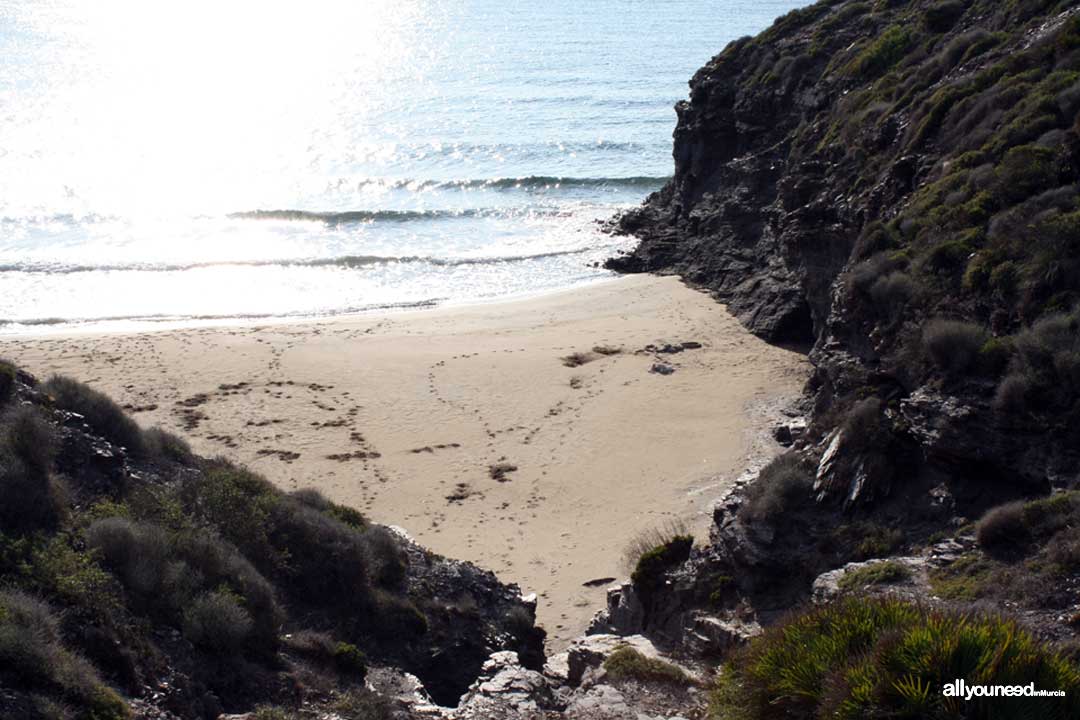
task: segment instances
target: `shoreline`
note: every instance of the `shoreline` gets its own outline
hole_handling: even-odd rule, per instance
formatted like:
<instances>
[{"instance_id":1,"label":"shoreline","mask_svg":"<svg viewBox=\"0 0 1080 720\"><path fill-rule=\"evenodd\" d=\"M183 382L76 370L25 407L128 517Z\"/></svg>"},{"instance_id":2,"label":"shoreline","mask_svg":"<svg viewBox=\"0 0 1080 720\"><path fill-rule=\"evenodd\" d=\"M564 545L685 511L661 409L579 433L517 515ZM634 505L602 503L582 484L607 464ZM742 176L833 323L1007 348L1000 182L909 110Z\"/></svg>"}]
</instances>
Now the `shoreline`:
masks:
<instances>
[{"instance_id":1,"label":"shoreline","mask_svg":"<svg viewBox=\"0 0 1080 720\"><path fill-rule=\"evenodd\" d=\"M400 527L419 543L443 555L471 561L539 596L539 617L555 650L580 633L604 600L608 578L626 577L621 554L636 534L681 519L704 541L712 501L744 468L748 455L768 451L753 435L765 431L766 415L755 408L798 396L810 368L805 356L769 345L750 334L718 302L672 277L628 276L520 299L304 321L117 332L0 336L0 352L42 377L57 371L84 379L126 405L143 426L159 425L185 436L199 454L226 456L260 471L281 488L317 487L334 500L357 507L377 522Z\"/></svg>"},{"instance_id":2,"label":"shoreline","mask_svg":"<svg viewBox=\"0 0 1080 720\"><path fill-rule=\"evenodd\" d=\"M373 306L361 309L321 314L275 315L229 315L213 316L138 318L55 319L20 321L0 321L0 343L11 340L32 340L37 338L132 334L148 334L180 330L267 327L345 322L385 315L398 315L404 313L428 313L440 310L453 310L538 300L567 293L573 293L610 282L616 282L626 276L614 273L609 277L596 278L569 286L493 297L456 300L433 299ZM5 325L18 325L24 328L42 328L38 330L21 329L11 332L3 330Z\"/></svg>"}]
</instances>

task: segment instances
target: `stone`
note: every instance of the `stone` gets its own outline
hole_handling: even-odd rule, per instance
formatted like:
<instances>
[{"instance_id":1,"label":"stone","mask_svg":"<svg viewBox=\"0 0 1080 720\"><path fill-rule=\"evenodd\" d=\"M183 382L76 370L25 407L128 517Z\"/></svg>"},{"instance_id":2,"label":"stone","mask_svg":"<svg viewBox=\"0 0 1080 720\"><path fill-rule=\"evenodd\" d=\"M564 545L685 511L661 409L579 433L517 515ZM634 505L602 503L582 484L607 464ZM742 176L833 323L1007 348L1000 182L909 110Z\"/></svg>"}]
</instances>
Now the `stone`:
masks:
<instances>
[{"instance_id":1,"label":"stone","mask_svg":"<svg viewBox=\"0 0 1080 720\"><path fill-rule=\"evenodd\" d=\"M571 718L579 717L600 720L637 720L638 716L627 703L624 695L618 690L608 685L599 685L589 689L586 693L575 697L568 705L564 713L566 717Z\"/></svg>"},{"instance_id":2,"label":"stone","mask_svg":"<svg viewBox=\"0 0 1080 720\"><path fill-rule=\"evenodd\" d=\"M623 636L609 634L585 635L573 641L567 651L568 674L566 679L572 687L580 684L587 670L600 667L609 655L621 646L629 646L648 657L659 658L660 654L650 640L641 635Z\"/></svg>"},{"instance_id":3,"label":"stone","mask_svg":"<svg viewBox=\"0 0 1080 720\"><path fill-rule=\"evenodd\" d=\"M787 425L781 425L773 428L772 433L774 439L781 445L785 447L793 445L794 439L790 429Z\"/></svg>"},{"instance_id":4,"label":"stone","mask_svg":"<svg viewBox=\"0 0 1080 720\"><path fill-rule=\"evenodd\" d=\"M463 720L498 717L502 718L531 717L537 716L545 709L554 707L555 699L550 685L541 673L523 668L516 653L511 651L500 651L492 654L484 664L480 675L470 688L452 714L454 718Z\"/></svg>"},{"instance_id":5,"label":"stone","mask_svg":"<svg viewBox=\"0 0 1080 720\"><path fill-rule=\"evenodd\" d=\"M604 634L631 635L640 633L643 629L645 616L644 609L631 583L625 583L621 585L612 587L607 590L607 608L596 614L590 624L586 634Z\"/></svg>"},{"instance_id":6,"label":"stone","mask_svg":"<svg viewBox=\"0 0 1080 720\"><path fill-rule=\"evenodd\" d=\"M684 642L695 655L721 656L736 648L746 644L749 640L763 633L762 626L755 620L745 620L735 617L723 618L703 613L696 613L691 619L684 637Z\"/></svg>"}]
</instances>

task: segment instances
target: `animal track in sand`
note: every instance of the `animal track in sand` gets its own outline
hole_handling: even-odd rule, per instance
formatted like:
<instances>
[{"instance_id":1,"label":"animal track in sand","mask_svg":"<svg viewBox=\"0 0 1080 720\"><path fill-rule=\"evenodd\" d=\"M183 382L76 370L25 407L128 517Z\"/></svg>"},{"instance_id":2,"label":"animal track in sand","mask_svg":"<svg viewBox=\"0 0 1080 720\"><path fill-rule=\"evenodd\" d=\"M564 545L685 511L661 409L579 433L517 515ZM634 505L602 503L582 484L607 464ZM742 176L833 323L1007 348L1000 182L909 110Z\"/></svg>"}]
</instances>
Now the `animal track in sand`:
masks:
<instances>
[{"instance_id":1,"label":"animal track in sand","mask_svg":"<svg viewBox=\"0 0 1080 720\"><path fill-rule=\"evenodd\" d=\"M461 443L454 442L452 443L445 443L410 449L408 452L412 454L419 454L424 453L433 454L435 450L448 449L456 449L461 447Z\"/></svg>"},{"instance_id":2,"label":"animal track in sand","mask_svg":"<svg viewBox=\"0 0 1080 720\"><path fill-rule=\"evenodd\" d=\"M341 462L347 462L351 460L358 460L377 459L381 457L381 453L372 451L355 451L350 452L325 455L326 459Z\"/></svg>"},{"instance_id":3,"label":"animal track in sand","mask_svg":"<svg viewBox=\"0 0 1080 720\"><path fill-rule=\"evenodd\" d=\"M275 457L279 460L288 464L301 457L300 453L285 450L273 449L267 449L260 449L255 453L259 457Z\"/></svg>"}]
</instances>

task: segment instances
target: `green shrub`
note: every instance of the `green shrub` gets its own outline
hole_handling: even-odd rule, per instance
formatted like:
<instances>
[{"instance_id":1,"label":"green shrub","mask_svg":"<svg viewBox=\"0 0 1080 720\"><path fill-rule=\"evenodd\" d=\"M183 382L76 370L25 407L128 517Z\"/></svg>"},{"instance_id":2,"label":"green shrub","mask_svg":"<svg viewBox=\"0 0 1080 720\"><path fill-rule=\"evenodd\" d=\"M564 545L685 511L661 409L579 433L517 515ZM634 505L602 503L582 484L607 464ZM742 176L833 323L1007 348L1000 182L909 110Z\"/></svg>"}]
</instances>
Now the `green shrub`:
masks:
<instances>
[{"instance_id":1,"label":"green shrub","mask_svg":"<svg viewBox=\"0 0 1080 720\"><path fill-rule=\"evenodd\" d=\"M30 586L50 596L54 596L68 604L81 607L101 616L106 615L119 604L117 597L117 588L114 578L98 564L91 552L76 549L78 540L63 532L31 546L21 568Z\"/></svg>"},{"instance_id":2,"label":"green shrub","mask_svg":"<svg viewBox=\"0 0 1080 720\"><path fill-rule=\"evenodd\" d=\"M946 0L926 9L923 14L923 23L926 29L935 33L944 33L951 29L964 13L966 8L963 3L956 0Z\"/></svg>"},{"instance_id":3,"label":"green shrub","mask_svg":"<svg viewBox=\"0 0 1080 720\"><path fill-rule=\"evenodd\" d=\"M132 594L137 606L156 614L176 619L183 615L195 597L209 590L226 589L251 617L252 626L249 632L254 647L265 650L274 647L282 614L276 602L272 586L233 546L212 532L205 530L175 534L158 525L133 522L123 517L113 516L94 521L86 530L87 544L96 551Z\"/></svg>"},{"instance_id":4,"label":"green shrub","mask_svg":"<svg viewBox=\"0 0 1080 720\"><path fill-rule=\"evenodd\" d=\"M348 603L363 599L370 594L372 575L371 555L363 533L326 514L294 502L283 502L275 510L272 529L275 537L281 537L281 551L289 553L288 577L300 592L325 598L330 602Z\"/></svg>"},{"instance_id":5,"label":"green shrub","mask_svg":"<svg viewBox=\"0 0 1080 720\"><path fill-rule=\"evenodd\" d=\"M748 486L743 506L739 510L739 517L748 522L775 522L784 515L797 507L799 503L808 499L813 480L810 470L798 456L791 452L778 457L763 469L756 480Z\"/></svg>"},{"instance_id":6,"label":"green shrub","mask_svg":"<svg viewBox=\"0 0 1080 720\"><path fill-rule=\"evenodd\" d=\"M1074 492L1064 492L1026 502L1023 507L1023 520L1033 535L1044 538L1080 520L1080 493Z\"/></svg>"},{"instance_id":7,"label":"green shrub","mask_svg":"<svg viewBox=\"0 0 1080 720\"><path fill-rule=\"evenodd\" d=\"M249 614L232 594L218 591L205 594L195 599L184 615L184 636L195 645L224 656L235 655L242 650L253 628L253 622Z\"/></svg>"},{"instance_id":8,"label":"green shrub","mask_svg":"<svg viewBox=\"0 0 1080 720\"><path fill-rule=\"evenodd\" d=\"M631 680L648 683L660 683L684 686L693 685L693 680L680 668L672 664L656 658L649 658L630 646L621 646L605 659L603 666L608 675L613 679L619 681Z\"/></svg>"},{"instance_id":9,"label":"green shrub","mask_svg":"<svg viewBox=\"0 0 1080 720\"><path fill-rule=\"evenodd\" d=\"M973 555L966 555L944 567L931 571L929 577L932 590L939 597L949 600L972 601L993 595L1001 584L1000 572L988 559Z\"/></svg>"},{"instance_id":10,"label":"green shrub","mask_svg":"<svg viewBox=\"0 0 1080 720\"><path fill-rule=\"evenodd\" d=\"M904 543L905 536L901 530L894 528L888 528L873 524L856 525L860 537L856 543L854 559L863 560L888 556L900 548Z\"/></svg>"},{"instance_id":11,"label":"green shrub","mask_svg":"<svg viewBox=\"0 0 1080 720\"><path fill-rule=\"evenodd\" d=\"M871 396L855 402L847 413L841 426L847 442L854 446L862 447L872 443L881 425L882 405L880 398Z\"/></svg>"},{"instance_id":12,"label":"green shrub","mask_svg":"<svg viewBox=\"0 0 1080 720\"><path fill-rule=\"evenodd\" d=\"M51 474L56 450L56 440L52 426L43 419L35 407L19 407L9 410L0 420L0 499L0 530L16 534L23 534L40 530L55 530L66 515L68 503L67 490L62 481Z\"/></svg>"},{"instance_id":13,"label":"green shrub","mask_svg":"<svg viewBox=\"0 0 1080 720\"><path fill-rule=\"evenodd\" d=\"M628 572L632 572L641 557L655 548L666 544L677 537L690 535L690 533L686 523L680 520L669 520L661 525L652 527L637 533L626 546L623 552L622 561L624 569Z\"/></svg>"},{"instance_id":14,"label":"green shrub","mask_svg":"<svg viewBox=\"0 0 1080 720\"><path fill-rule=\"evenodd\" d=\"M334 648L332 656L336 667L341 672L351 675L361 681L365 676L367 671L367 659L364 653L351 643L339 642Z\"/></svg>"},{"instance_id":15,"label":"green shrub","mask_svg":"<svg viewBox=\"0 0 1080 720\"><path fill-rule=\"evenodd\" d=\"M993 402L995 408L1001 411L1010 412L1022 412L1027 409L1033 389L1033 385L1030 379L1022 373L1012 373L1005 377L999 384L996 390Z\"/></svg>"},{"instance_id":16,"label":"green shrub","mask_svg":"<svg viewBox=\"0 0 1080 720\"><path fill-rule=\"evenodd\" d=\"M951 240L939 244L932 249L927 258L927 264L933 271L953 273L964 266L973 252L972 248L967 242L960 240Z\"/></svg>"},{"instance_id":17,"label":"green shrub","mask_svg":"<svg viewBox=\"0 0 1080 720\"><path fill-rule=\"evenodd\" d=\"M997 338L991 338L980 348L977 363L978 370L982 373L991 376L998 376L1007 366L1013 352L1012 344L1007 339Z\"/></svg>"},{"instance_id":18,"label":"green shrub","mask_svg":"<svg viewBox=\"0 0 1080 720\"><path fill-rule=\"evenodd\" d=\"M1009 300L1015 296L1020 282L1020 269L1014 261L1005 261L994 267L989 276L988 281L989 289L998 297Z\"/></svg>"},{"instance_id":19,"label":"green shrub","mask_svg":"<svg viewBox=\"0 0 1080 720\"><path fill-rule=\"evenodd\" d=\"M185 440L175 434L156 426L144 432L143 436L147 456L162 457L184 464L191 464L193 457L190 446Z\"/></svg>"},{"instance_id":20,"label":"green shrub","mask_svg":"<svg viewBox=\"0 0 1080 720\"><path fill-rule=\"evenodd\" d=\"M944 685L958 678L972 684L1035 684L1037 688L1065 690L1067 696L1040 704L1040 715L1050 718L1076 717L1080 710L1080 669L1009 620L996 617L935 611L895 599L847 598L801 613L770 629L733 658L713 697L712 717L775 718L811 718L820 717L860 719L870 717L956 718L1022 717L1031 707L1031 698L977 698L967 703L955 701L943 694Z\"/></svg>"},{"instance_id":21,"label":"green shrub","mask_svg":"<svg viewBox=\"0 0 1080 720\"><path fill-rule=\"evenodd\" d=\"M344 523L357 529L363 529L368 526L368 522L361 512L353 508L334 503L328 499L318 490L314 488L305 488L290 493L290 497L305 505L337 519Z\"/></svg>"},{"instance_id":22,"label":"green shrub","mask_svg":"<svg viewBox=\"0 0 1080 720\"><path fill-rule=\"evenodd\" d=\"M1054 151L1037 145L1022 145L1008 150L997 169L997 194L1007 203L1015 203L1055 186L1057 178Z\"/></svg>"},{"instance_id":23,"label":"green shrub","mask_svg":"<svg viewBox=\"0 0 1080 720\"><path fill-rule=\"evenodd\" d=\"M201 531L193 532L189 531L178 535L174 543L174 555L189 569L183 576L201 579L200 588L226 587L240 599L244 608L253 619L252 642L257 649L270 650L276 646L279 627L285 615L277 603L273 586L235 547L213 532Z\"/></svg>"},{"instance_id":24,"label":"green shrub","mask_svg":"<svg viewBox=\"0 0 1080 720\"><path fill-rule=\"evenodd\" d=\"M1049 412L1059 408L1069 408L1080 394L1080 314L1051 314L1011 338L1014 351L1008 375L999 386L995 399L998 409L1006 411L1021 411L1033 409Z\"/></svg>"},{"instance_id":25,"label":"green shrub","mask_svg":"<svg viewBox=\"0 0 1080 720\"><path fill-rule=\"evenodd\" d=\"M82 415L90 427L109 441L125 448L134 455L138 456L144 454L145 444L142 432L139 427L117 404L104 394L82 383L68 377L56 375L49 379L42 388L50 396L60 408Z\"/></svg>"},{"instance_id":26,"label":"green shrub","mask_svg":"<svg viewBox=\"0 0 1080 720\"><path fill-rule=\"evenodd\" d=\"M0 405L6 404L13 394L17 376L17 371L15 366L11 363L5 360L0 360Z\"/></svg>"},{"instance_id":27,"label":"green shrub","mask_svg":"<svg viewBox=\"0 0 1080 720\"><path fill-rule=\"evenodd\" d=\"M353 688L339 696L333 703L331 707L334 712L345 720L390 720L395 717L391 703L386 698L367 688Z\"/></svg>"},{"instance_id":28,"label":"green shrub","mask_svg":"<svg viewBox=\"0 0 1080 720\"><path fill-rule=\"evenodd\" d=\"M380 639L402 641L419 637L425 635L429 629L428 619L409 598L381 591L376 589L367 601L371 609L366 629Z\"/></svg>"},{"instance_id":29,"label":"green shrub","mask_svg":"<svg viewBox=\"0 0 1080 720\"><path fill-rule=\"evenodd\" d=\"M845 573L840 579L838 585L842 590L853 591L876 585L889 584L901 582L910 578L912 574L907 565L896 561L884 561L869 564Z\"/></svg>"},{"instance_id":30,"label":"green shrub","mask_svg":"<svg viewBox=\"0 0 1080 720\"><path fill-rule=\"evenodd\" d=\"M250 715L251 720L302 720L302 716L295 711L279 707L268 705L259 705Z\"/></svg>"},{"instance_id":31,"label":"green shrub","mask_svg":"<svg viewBox=\"0 0 1080 720\"><path fill-rule=\"evenodd\" d=\"M93 522L86 531L88 545L99 553L105 564L113 570L124 585L135 594L178 610L177 602L171 602L175 590L172 586L180 580L178 571L171 561L170 537L164 529L155 525L136 523L121 517L111 517Z\"/></svg>"},{"instance_id":32,"label":"green shrub","mask_svg":"<svg viewBox=\"0 0 1080 720\"><path fill-rule=\"evenodd\" d=\"M639 592L647 593L658 585L664 573L669 569L686 561L689 557L694 541L692 536L680 535L672 538L665 543L648 551L641 556L631 576L632 583Z\"/></svg>"},{"instance_id":33,"label":"green shrub","mask_svg":"<svg viewBox=\"0 0 1080 720\"><path fill-rule=\"evenodd\" d=\"M893 272L885 276L878 278L869 289L870 296L879 315L889 319L895 319L901 315L908 304L917 294L917 285L907 273L901 272Z\"/></svg>"},{"instance_id":34,"label":"green shrub","mask_svg":"<svg viewBox=\"0 0 1080 720\"><path fill-rule=\"evenodd\" d=\"M934 319L927 322L923 329L923 346L928 356L936 366L950 375L957 375L969 369L977 358L980 350L989 338L989 333L982 327L969 322L943 319Z\"/></svg>"},{"instance_id":35,"label":"green shrub","mask_svg":"<svg viewBox=\"0 0 1080 720\"><path fill-rule=\"evenodd\" d=\"M978 522L976 528L976 537L980 546L989 549L1014 548L1019 545L1026 544L1030 539L1030 535L1024 519L1024 504L1020 502L1012 502L994 508L987 512Z\"/></svg>"},{"instance_id":36,"label":"green shrub","mask_svg":"<svg viewBox=\"0 0 1080 720\"><path fill-rule=\"evenodd\" d=\"M283 498L267 480L256 474L223 461L214 461L198 480L185 487L183 500L192 514L217 528L220 533L263 569L280 565L282 558L270 542L271 516Z\"/></svg>"},{"instance_id":37,"label":"green shrub","mask_svg":"<svg viewBox=\"0 0 1080 720\"><path fill-rule=\"evenodd\" d=\"M48 694L51 700L80 708L90 720L125 720L131 716L125 703L109 688L103 684L95 668L83 658L65 648L61 638L59 621L45 603L30 595L15 591L0 591L0 675L18 678L22 686L31 690Z\"/></svg>"},{"instance_id":38,"label":"green shrub","mask_svg":"<svg viewBox=\"0 0 1080 720\"><path fill-rule=\"evenodd\" d=\"M888 28L874 41L869 44L847 67L848 74L856 75L869 80L880 76L903 58L912 44L913 38L909 29L900 25L893 25Z\"/></svg>"}]
</instances>

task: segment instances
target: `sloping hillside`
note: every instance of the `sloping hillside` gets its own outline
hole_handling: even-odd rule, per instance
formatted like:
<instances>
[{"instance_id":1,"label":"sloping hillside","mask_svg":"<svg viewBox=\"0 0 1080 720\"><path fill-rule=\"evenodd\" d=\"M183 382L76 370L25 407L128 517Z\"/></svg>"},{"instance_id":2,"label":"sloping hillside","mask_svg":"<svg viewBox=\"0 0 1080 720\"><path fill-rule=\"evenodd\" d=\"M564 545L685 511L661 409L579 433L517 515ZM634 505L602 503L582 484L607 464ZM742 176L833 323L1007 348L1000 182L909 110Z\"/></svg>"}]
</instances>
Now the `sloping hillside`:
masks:
<instances>
[{"instance_id":1,"label":"sloping hillside","mask_svg":"<svg viewBox=\"0 0 1080 720\"><path fill-rule=\"evenodd\" d=\"M108 398L76 381L58 377L43 383L0 362L0 717L7 719L83 717L104 720L127 717L133 707L140 716L207 718L269 704L286 708L315 703L338 708L340 717L383 717L388 711L378 696L363 688L368 666L395 666L420 677L435 700L452 707L469 687L492 651L515 650L525 665L538 669L543 663L543 631L534 627L534 607L523 602L516 587L503 585L489 572L435 555L310 490L284 494L256 474L224 461L194 457L181 439L157 430L143 431Z\"/></svg>"}]
</instances>

